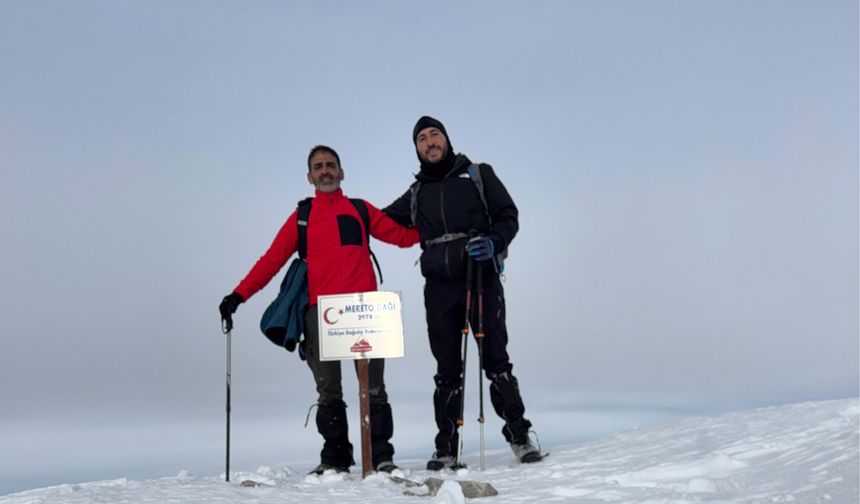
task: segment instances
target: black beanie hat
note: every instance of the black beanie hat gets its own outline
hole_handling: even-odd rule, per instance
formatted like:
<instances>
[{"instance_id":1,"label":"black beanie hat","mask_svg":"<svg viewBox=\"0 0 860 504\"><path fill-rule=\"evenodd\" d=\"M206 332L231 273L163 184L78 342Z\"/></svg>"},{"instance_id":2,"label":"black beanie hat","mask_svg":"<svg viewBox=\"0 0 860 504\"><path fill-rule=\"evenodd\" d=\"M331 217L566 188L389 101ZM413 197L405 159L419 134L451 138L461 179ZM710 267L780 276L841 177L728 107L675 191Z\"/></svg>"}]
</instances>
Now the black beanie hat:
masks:
<instances>
[{"instance_id":1,"label":"black beanie hat","mask_svg":"<svg viewBox=\"0 0 860 504\"><path fill-rule=\"evenodd\" d=\"M436 119L429 116L422 116L417 122L413 130L413 143L417 145L417 137L421 130L432 126L442 132L448 142L450 147L450 140L443 124Z\"/></svg>"}]
</instances>

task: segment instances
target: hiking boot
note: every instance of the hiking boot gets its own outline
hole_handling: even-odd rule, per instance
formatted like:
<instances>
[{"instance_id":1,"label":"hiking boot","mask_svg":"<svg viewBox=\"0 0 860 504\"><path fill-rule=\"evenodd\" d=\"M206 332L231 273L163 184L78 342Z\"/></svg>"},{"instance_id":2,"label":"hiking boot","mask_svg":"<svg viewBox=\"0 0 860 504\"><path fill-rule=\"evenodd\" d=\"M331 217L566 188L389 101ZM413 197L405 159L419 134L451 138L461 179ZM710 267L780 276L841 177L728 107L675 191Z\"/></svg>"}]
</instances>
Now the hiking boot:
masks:
<instances>
[{"instance_id":1,"label":"hiking boot","mask_svg":"<svg viewBox=\"0 0 860 504\"><path fill-rule=\"evenodd\" d=\"M450 456L439 456L434 454L434 456L427 464L425 469L435 471L440 471L444 469L454 469L456 465L456 461L454 457ZM462 467L466 467L463 464Z\"/></svg>"},{"instance_id":2,"label":"hiking boot","mask_svg":"<svg viewBox=\"0 0 860 504\"><path fill-rule=\"evenodd\" d=\"M378 465L377 463L375 470L378 472L391 473L395 470L400 468L391 460L381 461Z\"/></svg>"},{"instance_id":3,"label":"hiking boot","mask_svg":"<svg viewBox=\"0 0 860 504\"><path fill-rule=\"evenodd\" d=\"M325 463L322 463L308 473L310 474L321 475L329 471L333 471L333 473L348 473L350 472L348 467L337 466Z\"/></svg>"},{"instance_id":4,"label":"hiking boot","mask_svg":"<svg viewBox=\"0 0 860 504\"><path fill-rule=\"evenodd\" d=\"M527 438L521 443L512 442L510 445L514 454L519 461L523 463L531 463L540 461L543 457L538 448L531 444L531 441Z\"/></svg>"}]
</instances>

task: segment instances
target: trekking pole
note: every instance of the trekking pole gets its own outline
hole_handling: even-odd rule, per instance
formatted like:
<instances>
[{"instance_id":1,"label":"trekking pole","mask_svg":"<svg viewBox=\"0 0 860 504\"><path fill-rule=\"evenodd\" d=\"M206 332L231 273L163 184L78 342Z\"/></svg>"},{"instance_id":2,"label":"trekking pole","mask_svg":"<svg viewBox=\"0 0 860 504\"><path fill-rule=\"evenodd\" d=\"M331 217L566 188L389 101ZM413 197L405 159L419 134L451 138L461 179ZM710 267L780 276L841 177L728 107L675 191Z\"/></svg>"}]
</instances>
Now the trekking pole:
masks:
<instances>
[{"instance_id":1,"label":"trekking pole","mask_svg":"<svg viewBox=\"0 0 860 504\"><path fill-rule=\"evenodd\" d=\"M232 320L225 320L221 330L227 335L226 342L227 347L226 354L226 463L225 478L228 483L230 480L230 424L231 402L231 342Z\"/></svg>"},{"instance_id":2,"label":"trekking pole","mask_svg":"<svg viewBox=\"0 0 860 504\"><path fill-rule=\"evenodd\" d=\"M465 398L465 382L467 349L469 343L468 338L472 299L472 273L473 259L467 256L466 273L466 301L464 325L462 331L461 367L460 384L460 404L459 415L457 421L457 435L458 441L457 454L455 464L456 467L462 467L461 459L463 442L462 439L462 430L464 422Z\"/></svg>"},{"instance_id":3,"label":"trekking pole","mask_svg":"<svg viewBox=\"0 0 860 504\"><path fill-rule=\"evenodd\" d=\"M483 344L484 340L483 317L483 293L482 262L477 263L476 285L477 295L478 327L475 336L478 346L479 368L478 372L479 380L479 415L478 419L480 434L480 470L484 471L484 425L485 421L484 412L483 387Z\"/></svg>"}]
</instances>

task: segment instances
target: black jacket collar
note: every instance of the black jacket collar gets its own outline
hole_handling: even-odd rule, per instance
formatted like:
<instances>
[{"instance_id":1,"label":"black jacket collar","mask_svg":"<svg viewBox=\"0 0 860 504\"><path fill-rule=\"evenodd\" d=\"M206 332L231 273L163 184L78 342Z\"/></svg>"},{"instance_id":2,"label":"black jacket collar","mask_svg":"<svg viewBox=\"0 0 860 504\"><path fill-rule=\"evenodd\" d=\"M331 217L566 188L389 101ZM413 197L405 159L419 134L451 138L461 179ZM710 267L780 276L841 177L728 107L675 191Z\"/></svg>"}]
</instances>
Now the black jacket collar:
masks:
<instances>
[{"instance_id":1,"label":"black jacket collar","mask_svg":"<svg viewBox=\"0 0 860 504\"><path fill-rule=\"evenodd\" d=\"M416 175L416 179L422 182L433 182L442 180L453 176L457 176L467 171L467 169L472 163L466 155L461 153L456 155L450 154L442 162L430 165L422 163L420 172Z\"/></svg>"}]
</instances>

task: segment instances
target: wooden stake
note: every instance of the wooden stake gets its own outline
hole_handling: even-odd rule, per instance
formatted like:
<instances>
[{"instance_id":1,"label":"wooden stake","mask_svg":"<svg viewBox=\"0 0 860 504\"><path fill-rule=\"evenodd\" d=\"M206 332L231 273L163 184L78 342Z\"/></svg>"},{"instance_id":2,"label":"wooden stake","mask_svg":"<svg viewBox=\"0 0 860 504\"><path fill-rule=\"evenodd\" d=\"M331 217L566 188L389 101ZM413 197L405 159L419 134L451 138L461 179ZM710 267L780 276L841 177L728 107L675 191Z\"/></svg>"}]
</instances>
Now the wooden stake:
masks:
<instances>
[{"instance_id":1,"label":"wooden stake","mask_svg":"<svg viewBox=\"0 0 860 504\"><path fill-rule=\"evenodd\" d=\"M368 359L358 359L357 366L359 384L360 406L360 412L361 418L360 422L361 442L362 466L362 477L365 477L372 472L371 432L370 421L369 386L369 382Z\"/></svg>"}]
</instances>

